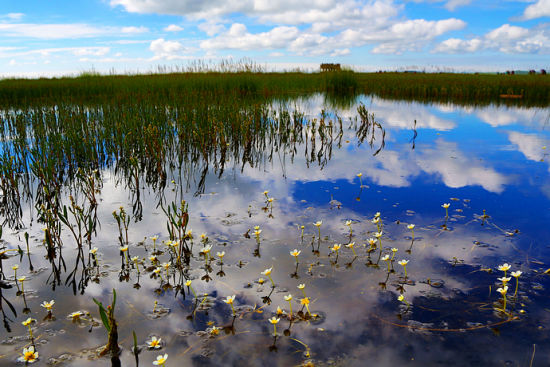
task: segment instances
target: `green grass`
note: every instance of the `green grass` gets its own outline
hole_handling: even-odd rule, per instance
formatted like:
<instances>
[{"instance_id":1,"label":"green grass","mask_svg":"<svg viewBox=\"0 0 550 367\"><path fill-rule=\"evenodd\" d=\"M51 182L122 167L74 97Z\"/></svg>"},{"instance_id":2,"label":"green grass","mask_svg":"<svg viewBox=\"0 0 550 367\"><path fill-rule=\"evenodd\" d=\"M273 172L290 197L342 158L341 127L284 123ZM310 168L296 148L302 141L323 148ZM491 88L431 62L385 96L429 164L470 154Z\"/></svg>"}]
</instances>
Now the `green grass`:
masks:
<instances>
[{"instance_id":1,"label":"green grass","mask_svg":"<svg viewBox=\"0 0 550 367\"><path fill-rule=\"evenodd\" d=\"M449 102L457 104L484 105L494 103L546 107L550 100L550 77L538 75L499 75L403 73L356 73L349 71L310 74L297 72L279 73L244 72L203 72L139 75L130 76L122 75L102 76L88 73L72 78L36 79L7 79L0 81L0 108L44 105L102 103L125 103L139 101L174 105L183 100L204 100L221 101L239 99L262 102L273 99L287 99L322 92L333 95L335 99L352 97L358 94L372 94L384 98L428 102ZM522 99L510 100L500 98L502 94L522 95Z\"/></svg>"}]
</instances>

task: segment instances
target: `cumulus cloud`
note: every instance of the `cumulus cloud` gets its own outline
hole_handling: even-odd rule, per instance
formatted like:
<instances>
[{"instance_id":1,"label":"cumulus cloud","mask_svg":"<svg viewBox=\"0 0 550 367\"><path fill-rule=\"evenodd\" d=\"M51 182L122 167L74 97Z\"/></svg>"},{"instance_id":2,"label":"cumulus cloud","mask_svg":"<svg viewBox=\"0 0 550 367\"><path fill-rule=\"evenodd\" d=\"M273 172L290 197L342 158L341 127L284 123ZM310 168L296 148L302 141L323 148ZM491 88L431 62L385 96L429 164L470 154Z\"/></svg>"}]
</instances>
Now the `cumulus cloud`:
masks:
<instances>
[{"instance_id":1,"label":"cumulus cloud","mask_svg":"<svg viewBox=\"0 0 550 367\"><path fill-rule=\"evenodd\" d=\"M550 53L550 32L547 27L537 27L530 29L522 27L505 24L497 28L490 31L481 37L477 37L467 40L455 38L451 38L441 42L431 52L448 53L471 53L483 50L488 50L497 51L505 53Z\"/></svg>"},{"instance_id":2,"label":"cumulus cloud","mask_svg":"<svg viewBox=\"0 0 550 367\"><path fill-rule=\"evenodd\" d=\"M336 57L350 54L353 48L368 45L375 45L375 53L418 51L425 47L428 42L447 32L464 28L467 24L461 20L453 18L434 21L422 19L408 19L398 16L404 9L404 5L390 0L372 0L363 2L355 0L304 0L299 2L288 0L252 0L230 1L209 0L200 2L170 0L166 1L144 0L111 0L111 6L121 6L129 12L169 14L184 16L189 19L206 20L197 27L211 37L201 42L201 47L209 52L222 49L249 50L258 49L263 50L284 49L298 55L328 55ZM228 23L224 18L234 14L240 14L270 28L257 33L247 29L244 22L223 26ZM455 0L455 7L467 0Z\"/></svg>"},{"instance_id":3,"label":"cumulus cloud","mask_svg":"<svg viewBox=\"0 0 550 367\"><path fill-rule=\"evenodd\" d=\"M177 41L166 40L162 37L151 42L149 48L154 54L153 60L164 59L171 60L188 58L184 54L189 52L190 50L181 43Z\"/></svg>"},{"instance_id":4,"label":"cumulus cloud","mask_svg":"<svg viewBox=\"0 0 550 367\"><path fill-rule=\"evenodd\" d=\"M526 20L539 18L542 17L550 17L550 0L539 0L533 4L528 6L525 10L522 18Z\"/></svg>"},{"instance_id":5,"label":"cumulus cloud","mask_svg":"<svg viewBox=\"0 0 550 367\"><path fill-rule=\"evenodd\" d=\"M283 26L274 28L269 31L255 34L249 33L245 25L239 23L235 23L224 33L216 37L204 41L199 45L204 49L237 49L241 50L264 49L270 49L285 48L292 42L298 40L299 30L295 27L289 27Z\"/></svg>"},{"instance_id":6,"label":"cumulus cloud","mask_svg":"<svg viewBox=\"0 0 550 367\"><path fill-rule=\"evenodd\" d=\"M429 41L446 32L463 28L466 24L461 20L452 18L438 21L427 21L422 19L410 20L395 23L377 31L369 28L349 28L334 35L326 35L315 32L311 29L301 30L294 26L284 26L274 27L270 31L253 34L249 32L244 24L235 23L226 31L219 34L215 37L201 42L201 49L237 49L241 50L285 48L299 55L326 55L340 56L349 54L352 47L358 47L370 44L378 45L372 52L379 53L389 53L420 50ZM372 27L369 23L366 27Z\"/></svg>"}]
</instances>

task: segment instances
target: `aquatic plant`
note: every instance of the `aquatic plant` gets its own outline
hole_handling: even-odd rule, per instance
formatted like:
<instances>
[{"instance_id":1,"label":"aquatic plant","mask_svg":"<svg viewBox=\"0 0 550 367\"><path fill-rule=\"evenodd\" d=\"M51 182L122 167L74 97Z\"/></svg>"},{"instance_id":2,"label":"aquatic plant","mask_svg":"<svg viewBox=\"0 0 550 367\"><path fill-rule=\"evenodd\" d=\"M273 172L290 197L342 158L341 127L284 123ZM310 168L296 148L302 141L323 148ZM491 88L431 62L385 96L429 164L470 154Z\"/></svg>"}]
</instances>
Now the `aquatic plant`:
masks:
<instances>
[{"instance_id":1,"label":"aquatic plant","mask_svg":"<svg viewBox=\"0 0 550 367\"><path fill-rule=\"evenodd\" d=\"M450 207L450 203L445 203L441 205L445 210L446 213L445 218L448 218L449 217L448 212L448 208Z\"/></svg>"},{"instance_id":2,"label":"aquatic plant","mask_svg":"<svg viewBox=\"0 0 550 367\"><path fill-rule=\"evenodd\" d=\"M315 227L316 226L318 228L319 240L321 239L321 229L322 221L318 221L313 223Z\"/></svg>"},{"instance_id":3,"label":"aquatic plant","mask_svg":"<svg viewBox=\"0 0 550 367\"><path fill-rule=\"evenodd\" d=\"M518 271L520 270L512 272L511 271L511 275L515 278L516 278L516 285L514 295L515 298L517 295L519 284L519 278L522 274L522 271Z\"/></svg>"},{"instance_id":4,"label":"aquatic plant","mask_svg":"<svg viewBox=\"0 0 550 367\"><path fill-rule=\"evenodd\" d=\"M291 304L292 298L293 300L292 294L287 294L289 295L284 296L285 302L286 300L289 304L289 318L292 319L293 317L292 306L292 302Z\"/></svg>"},{"instance_id":5,"label":"aquatic plant","mask_svg":"<svg viewBox=\"0 0 550 367\"><path fill-rule=\"evenodd\" d=\"M149 349L160 349L162 346L161 341L163 340L160 338L155 337L157 336L152 336L150 340L146 341L147 344Z\"/></svg>"},{"instance_id":6,"label":"aquatic plant","mask_svg":"<svg viewBox=\"0 0 550 367\"><path fill-rule=\"evenodd\" d=\"M28 327L29 337L29 339L34 340L33 334L32 331L32 324L37 321L36 320L31 318L27 318L26 320L22 322L22 326L23 325L27 327Z\"/></svg>"},{"instance_id":7,"label":"aquatic plant","mask_svg":"<svg viewBox=\"0 0 550 367\"><path fill-rule=\"evenodd\" d=\"M272 288L275 288L275 284L271 276L272 271L273 267L269 268L268 268L261 272L261 274L267 276L269 279L272 285Z\"/></svg>"},{"instance_id":8,"label":"aquatic plant","mask_svg":"<svg viewBox=\"0 0 550 367\"><path fill-rule=\"evenodd\" d=\"M407 260L403 259L403 260L398 261L398 264L402 266L403 266L405 274L405 278L407 278L407 272L406 265L408 264L409 260Z\"/></svg>"},{"instance_id":9,"label":"aquatic plant","mask_svg":"<svg viewBox=\"0 0 550 367\"><path fill-rule=\"evenodd\" d=\"M35 351L35 347L32 345L23 349L22 354L18 359L18 361L26 364L29 363L33 363L37 361L39 356L38 352Z\"/></svg>"},{"instance_id":10,"label":"aquatic plant","mask_svg":"<svg viewBox=\"0 0 550 367\"><path fill-rule=\"evenodd\" d=\"M411 230L411 236L413 240L414 238L414 232L415 224L409 224L408 223L407 228Z\"/></svg>"},{"instance_id":11,"label":"aquatic plant","mask_svg":"<svg viewBox=\"0 0 550 367\"><path fill-rule=\"evenodd\" d=\"M277 332L276 327L277 324L280 320L280 318L273 317L268 320L271 324L272 324L274 328L273 335L276 336L277 336Z\"/></svg>"},{"instance_id":12,"label":"aquatic plant","mask_svg":"<svg viewBox=\"0 0 550 367\"><path fill-rule=\"evenodd\" d=\"M506 263L502 265L500 265L498 266L498 270L503 271L504 273L504 277L506 277L507 272L511 267L512 266L507 263Z\"/></svg>"},{"instance_id":13,"label":"aquatic plant","mask_svg":"<svg viewBox=\"0 0 550 367\"><path fill-rule=\"evenodd\" d=\"M410 308L410 304L409 303L402 294L398 296L398 300L401 302L405 303L407 305L407 309Z\"/></svg>"},{"instance_id":14,"label":"aquatic plant","mask_svg":"<svg viewBox=\"0 0 550 367\"><path fill-rule=\"evenodd\" d=\"M497 289L497 290L502 296L502 304L503 302L502 310L505 314L506 312L506 295L508 290L508 286L504 286Z\"/></svg>"},{"instance_id":15,"label":"aquatic plant","mask_svg":"<svg viewBox=\"0 0 550 367\"><path fill-rule=\"evenodd\" d=\"M290 255L294 257L296 262L297 265L298 263L298 256L300 255L301 251L300 249L300 251L296 249L295 249L291 251L290 250Z\"/></svg>"},{"instance_id":16,"label":"aquatic plant","mask_svg":"<svg viewBox=\"0 0 550 367\"><path fill-rule=\"evenodd\" d=\"M100 355L104 355L110 353L112 357L117 357L120 352L120 349L118 345L118 331L117 324L114 313L115 313L116 301L116 292L113 288L113 295L111 304L105 308L101 302L93 298L93 301L97 304L99 311L100 317L104 326L108 333L108 341L106 345L100 353Z\"/></svg>"},{"instance_id":17,"label":"aquatic plant","mask_svg":"<svg viewBox=\"0 0 550 367\"><path fill-rule=\"evenodd\" d=\"M55 301L53 300L49 301L44 301L39 305L42 307L46 309L48 313L48 317L49 315L51 317L53 305L55 304Z\"/></svg>"},{"instance_id":18,"label":"aquatic plant","mask_svg":"<svg viewBox=\"0 0 550 367\"><path fill-rule=\"evenodd\" d=\"M157 357L155 361L153 361L153 365L162 366L164 366L168 358L168 354L163 354L165 355L161 355L157 356Z\"/></svg>"},{"instance_id":19,"label":"aquatic plant","mask_svg":"<svg viewBox=\"0 0 550 367\"><path fill-rule=\"evenodd\" d=\"M357 255L354 249L355 243L356 242L351 242L347 244L346 243L345 247L350 248L352 251L354 256L356 257Z\"/></svg>"},{"instance_id":20,"label":"aquatic plant","mask_svg":"<svg viewBox=\"0 0 550 367\"><path fill-rule=\"evenodd\" d=\"M232 310L232 313L234 317L236 316L236 312L233 305L235 299L235 295L231 295L233 296L228 296L222 301L230 305Z\"/></svg>"}]
</instances>

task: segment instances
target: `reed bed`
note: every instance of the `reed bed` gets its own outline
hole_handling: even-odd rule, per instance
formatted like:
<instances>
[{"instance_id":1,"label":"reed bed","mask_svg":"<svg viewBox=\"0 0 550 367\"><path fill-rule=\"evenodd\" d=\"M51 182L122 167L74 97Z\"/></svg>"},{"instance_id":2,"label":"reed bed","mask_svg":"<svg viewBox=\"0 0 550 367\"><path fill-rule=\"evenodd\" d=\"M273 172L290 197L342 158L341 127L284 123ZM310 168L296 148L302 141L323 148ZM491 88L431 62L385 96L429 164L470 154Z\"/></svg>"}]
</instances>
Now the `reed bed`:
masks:
<instances>
[{"instance_id":1,"label":"reed bed","mask_svg":"<svg viewBox=\"0 0 550 367\"><path fill-rule=\"evenodd\" d=\"M6 79L0 81L0 107L5 108L33 105L55 105L60 103L71 104L117 102L115 103L139 102L173 104L179 101L192 99L218 101L239 99L261 102L276 99L287 99L322 92L338 97L367 94L389 99L401 99L425 102L446 102L465 105L509 104L544 107L550 102L550 78L545 75L519 75L399 73L359 73L348 71L317 73L288 72L284 73L269 73L250 71L234 72L193 72L141 75L108 75L84 74L79 77L28 80L24 79ZM514 99L501 98L504 95L522 96Z\"/></svg>"}]
</instances>

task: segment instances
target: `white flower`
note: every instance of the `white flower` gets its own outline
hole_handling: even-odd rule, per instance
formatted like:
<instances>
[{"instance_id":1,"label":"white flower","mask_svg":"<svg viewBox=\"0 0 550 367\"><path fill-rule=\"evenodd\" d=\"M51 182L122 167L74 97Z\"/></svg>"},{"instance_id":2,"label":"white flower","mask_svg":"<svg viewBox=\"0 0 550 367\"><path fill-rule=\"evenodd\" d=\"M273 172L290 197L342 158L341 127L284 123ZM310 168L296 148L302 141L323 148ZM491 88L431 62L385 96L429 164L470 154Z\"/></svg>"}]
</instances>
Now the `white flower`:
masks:
<instances>
[{"instance_id":1,"label":"white flower","mask_svg":"<svg viewBox=\"0 0 550 367\"><path fill-rule=\"evenodd\" d=\"M156 357L158 358L154 361L153 362L154 365L164 365L168 357L168 354L163 354L165 355L160 355Z\"/></svg>"},{"instance_id":2,"label":"white flower","mask_svg":"<svg viewBox=\"0 0 550 367\"><path fill-rule=\"evenodd\" d=\"M505 295L507 293L508 287L506 286L503 288L498 288L497 291L498 292L502 294L503 295Z\"/></svg>"},{"instance_id":3,"label":"white flower","mask_svg":"<svg viewBox=\"0 0 550 367\"><path fill-rule=\"evenodd\" d=\"M151 340L146 342L147 343L149 348L153 349L157 349L161 348L161 338L158 338L154 336L152 336Z\"/></svg>"},{"instance_id":4,"label":"white flower","mask_svg":"<svg viewBox=\"0 0 550 367\"><path fill-rule=\"evenodd\" d=\"M511 275L516 278L517 278L522 275L522 272L518 270L518 271L511 272Z\"/></svg>"},{"instance_id":5,"label":"white flower","mask_svg":"<svg viewBox=\"0 0 550 367\"><path fill-rule=\"evenodd\" d=\"M235 295L231 295L233 296L227 296L225 300L223 300L225 303L229 304L233 304L233 303L235 299Z\"/></svg>"},{"instance_id":6,"label":"white flower","mask_svg":"<svg viewBox=\"0 0 550 367\"><path fill-rule=\"evenodd\" d=\"M400 265L405 266L408 264L409 260L406 260L405 259L398 261L399 266Z\"/></svg>"},{"instance_id":7,"label":"white flower","mask_svg":"<svg viewBox=\"0 0 550 367\"><path fill-rule=\"evenodd\" d=\"M512 266L507 263L504 264L499 266L498 265L498 270L503 271L508 271L511 267Z\"/></svg>"}]
</instances>

